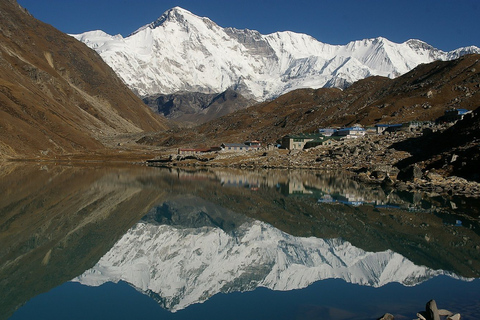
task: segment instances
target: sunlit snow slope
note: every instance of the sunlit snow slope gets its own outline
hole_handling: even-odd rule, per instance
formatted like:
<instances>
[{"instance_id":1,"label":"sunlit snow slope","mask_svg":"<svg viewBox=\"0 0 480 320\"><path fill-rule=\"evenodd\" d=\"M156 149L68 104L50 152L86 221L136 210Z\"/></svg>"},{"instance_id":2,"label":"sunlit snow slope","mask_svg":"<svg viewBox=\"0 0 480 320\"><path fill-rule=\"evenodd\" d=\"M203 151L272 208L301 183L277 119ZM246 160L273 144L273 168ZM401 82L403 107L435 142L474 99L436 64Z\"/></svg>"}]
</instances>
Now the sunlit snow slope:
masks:
<instances>
[{"instance_id":1,"label":"sunlit snow slope","mask_svg":"<svg viewBox=\"0 0 480 320\"><path fill-rule=\"evenodd\" d=\"M411 40L398 44L383 38L369 39L351 42L346 45L331 45L322 43L307 35L290 32L279 32L267 35L263 35L256 31L246 29L222 28L207 18L199 17L181 8L177 7L166 12L156 21L141 28L125 38L120 35L112 36L100 31L93 31L73 36L96 50L103 58L138 95L143 96L161 93L166 94L182 91L193 91L207 93L218 93L232 88L249 97L253 97L259 100L276 96L297 88L312 87L345 87L357 80L373 75L395 77L408 71L422 63L428 63L438 59L447 60L456 58L460 55L468 53L480 53L478 47L467 47L446 53L418 40Z\"/></svg>"}]
</instances>

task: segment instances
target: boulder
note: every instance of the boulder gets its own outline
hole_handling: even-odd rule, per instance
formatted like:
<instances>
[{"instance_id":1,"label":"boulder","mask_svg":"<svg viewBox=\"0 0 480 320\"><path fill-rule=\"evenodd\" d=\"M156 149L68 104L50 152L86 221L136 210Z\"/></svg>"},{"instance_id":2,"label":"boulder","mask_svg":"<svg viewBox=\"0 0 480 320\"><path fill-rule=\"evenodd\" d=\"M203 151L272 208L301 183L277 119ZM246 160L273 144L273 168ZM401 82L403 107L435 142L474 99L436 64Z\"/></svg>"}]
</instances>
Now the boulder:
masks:
<instances>
[{"instance_id":1,"label":"boulder","mask_svg":"<svg viewBox=\"0 0 480 320\"><path fill-rule=\"evenodd\" d=\"M436 302L434 301L436 300L431 300L427 302L426 307L426 318L429 320L440 320L440 317Z\"/></svg>"},{"instance_id":2,"label":"boulder","mask_svg":"<svg viewBox=\"0 0 480 320\"><path fill-rule=\"evenodd\" d=\"M440 182L445 180L443 176L435 172L429 172L426 177L427 177L427 179L431 181Z\"/></svg>"},{"instance_id":3,"label":"boulder","mask_svg":"<svg viewBox=\"0 0 480 320\"><path fill-rule=\"evenodd\" d=\"M448 317L453 316L453 313L447 310L443 309L439 309L438 311L440 316L444 316Z\"/></svg>"},{"instance_id":4,"label":"boulder","mask_svg":"<svg viewBox=\"0 0 480 320\"><path fill-rule=\"evenodd\" d=\"M417 318L418 316L417 320L426 320L425 316L420 313L417 313Z\"/></svg>"},{"instance_id":5,"label":"boulder","mask_svg":"<svg viewBox=\"0 0 480 320\"><path fill-rule=\"evenodd\" d=\"M378 180L384 180L387 176L386 172L382 171L373 171L371 174L372 177Z\"/></svg>"},{"instance_id":6,"label":"boulder","mask_svg":"<svg viewBox=\"0 0 480 320\"><path fill-rule=\"evenodd\" d=\"M394 182L388 175L383 179L382 184L381 182L382 187L387 188L392 188L394 186Z\"/></svg>"},{"instance_id":7,"label":"boulder","mask_svg":"<svg viewBox=\"0 0 480 320\"><path fill-rule=\"evenodd\" d=\"M397 178L400 180L405 181L411 181L413 182L418 179L422 179L423 173L420 167L419 167L415 164L413 164L399 171Z\"/></svg>"},{"instance_id":8,"label":"boulder","mask_svg":"<svg viewBox=\"0 0 480 320\"><path fill-rule=\"evenodd\" d=\"M394 316L391 314L390 313L386 313L386 314L379 318L377 319L380 320L394 320Z\"/></svg>"}]
</instances>

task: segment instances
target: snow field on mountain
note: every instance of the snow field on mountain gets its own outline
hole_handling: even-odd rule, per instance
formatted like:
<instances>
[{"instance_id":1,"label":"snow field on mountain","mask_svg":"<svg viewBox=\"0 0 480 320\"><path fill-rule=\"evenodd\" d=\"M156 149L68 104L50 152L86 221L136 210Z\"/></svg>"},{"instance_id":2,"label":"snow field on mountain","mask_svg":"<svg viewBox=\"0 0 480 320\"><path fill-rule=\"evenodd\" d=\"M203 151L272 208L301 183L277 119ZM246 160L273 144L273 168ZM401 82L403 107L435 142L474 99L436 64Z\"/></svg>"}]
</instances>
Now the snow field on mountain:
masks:
<instances>
[{"instance_id":1,"label":"snow field on mountain","mask_svg":"<svg viewBox=\"0 0 480 320\"><path fill-rule=\"evenodd\" d=\"M439 59L446 60L456 58L461 54L480 52L477 47L468 47L446 52L436 49L419 40L409 40L400 44L394 43L384 38L366 39L351 42L345 45L331 45L320 42L310 36L287 31L263 35L255 31L220 27L209 19L199 17L181 8L177 7L166 12L156 21L139 29L127 37L111 36L101 31L93 31L73 36L97 51L134 92L142 96L174 93L180 91L193 91L207 93L220 93L231 87L245 95L260 100L268 99L298 88L343 87L371 75L395 77L409 71L421 63L427 63Z\"/></svg>"}]
</instances>

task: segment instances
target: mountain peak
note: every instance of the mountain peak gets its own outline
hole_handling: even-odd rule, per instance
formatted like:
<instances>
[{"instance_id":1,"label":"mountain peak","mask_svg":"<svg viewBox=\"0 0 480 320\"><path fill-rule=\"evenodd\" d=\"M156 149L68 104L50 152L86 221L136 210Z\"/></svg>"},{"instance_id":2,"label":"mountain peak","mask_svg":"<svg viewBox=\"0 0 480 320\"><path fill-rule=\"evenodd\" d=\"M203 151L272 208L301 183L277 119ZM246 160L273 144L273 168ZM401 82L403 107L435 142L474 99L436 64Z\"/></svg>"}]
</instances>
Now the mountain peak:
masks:
<instances>
[{"instance_id":1,"label":"mountain peak","mask_svg":"<svg viewBox=\"0 0 480 320\"><path fill-rule=\"evenodd\" d=\"M429 44L421 40L417 39L410 39L405 42L407 45L413 49L418 49L427 50L431 50L429 51L435 50L435 48Z\"/></svg>"},{"instance_id":2,"label":"mountain peak","mask_svg":"<svg viewBox=\"0 0 480 320\"><path fill-rule=\"evenodd\" d=\"M176 6L164 12L158 19L153 22L142 27L137 30L129 35L130 36L135 34L147 28L151 29L155 29L160 26L164 25L166 23L171 22L181 24L179 25L184 25L188 23L194 24L200 21L213 23L210 19L204 17L200 17L194 14L189 11L178 6Z\"/></svg>"},{"instance_id":3,"label":"mountain peak","mask_svg":"<svg viewBox=\"0 0 480 320\"><path fill-rule=\"evenodd\" d=\"M334 85L343 88L356 81L371 75L394 77L407 72L421 63L428 63L438 59L447 60L469 51L476 52L478 48L464 49L450 54L432 47L421 41L413 40L399 44L382 37L353 41L345 45L331 45L322 43L308 35L286 31L263 35L257 31L248 29L222 28L209 19L197 16L180 7L174 7L163 14L159 19L141 28L121 42L110 39L80 39L91 47L96 49L133 90L141 96L160 94L169 94L181 91L192 91L204 93L219 93L239 83L244 84L237 89L243 95L259 100L269 99L298 88L317 88Z\"/></svg>"},{"instance_id":4,"label":"mountain peak","mask_svg":"<svg viewBox=\"0 0 480 320\"><path fill-rule=\"evenodd\" d=\"M167 12L171 12L177 14L182 14L182 15L186 14L193 15L191 12L179 6L176 6L166 11Z\"/></svg>"},{"instance_id":5,"label":"mountain peak","mask_svg":"<svg viewBox=\"0 0 480 320\"><path fill-rule=\"evenodd\" d=\"M189 11L178 6L176 6L166 11L157 21L161 21L162 23L165 21L180 21L184 20L189 17L200 18Z\"/></svg>"}]
</instances>

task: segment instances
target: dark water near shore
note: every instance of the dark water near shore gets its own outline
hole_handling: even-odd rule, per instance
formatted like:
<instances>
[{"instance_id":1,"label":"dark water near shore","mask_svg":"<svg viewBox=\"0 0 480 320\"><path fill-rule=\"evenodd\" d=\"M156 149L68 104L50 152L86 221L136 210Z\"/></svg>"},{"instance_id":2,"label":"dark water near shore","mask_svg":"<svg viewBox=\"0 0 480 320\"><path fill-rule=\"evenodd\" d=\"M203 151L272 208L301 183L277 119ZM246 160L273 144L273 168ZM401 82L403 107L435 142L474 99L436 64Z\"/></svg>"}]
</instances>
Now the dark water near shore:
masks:
<instances>
[{"instance_id":1,"label":"dark water near shore","mask_svg":"<svg viewBox=\"0 0 480 320\"><path fill-rule=\"evenodd\" d=\"M133 319L141 317L171 319L374 319L389 311L398 319L413 319L429 299L436 299L438 307L462 314L462 319L477 319L480 308L480 203L476 200L461 198L435 198L358 184L342 172L210 170L192 171L151 168L116 168L20 165L6 164L0 170L0 319Z\"/></svg>"}]
</instances>

